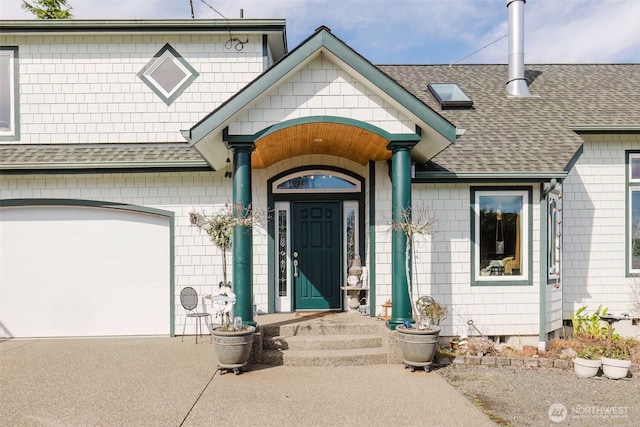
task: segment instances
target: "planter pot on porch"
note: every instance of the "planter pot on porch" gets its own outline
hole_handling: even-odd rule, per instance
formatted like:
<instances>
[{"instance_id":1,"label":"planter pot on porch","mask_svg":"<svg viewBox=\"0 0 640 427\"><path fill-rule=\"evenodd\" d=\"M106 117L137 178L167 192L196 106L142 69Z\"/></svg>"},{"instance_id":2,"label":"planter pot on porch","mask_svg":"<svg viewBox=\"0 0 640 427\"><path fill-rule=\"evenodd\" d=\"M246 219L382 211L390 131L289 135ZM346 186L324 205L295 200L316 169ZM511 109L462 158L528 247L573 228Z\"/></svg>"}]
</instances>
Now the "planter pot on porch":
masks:
<instances>
[{"instance_id":1,"label":"planter pot on porch","mask_svg":"<svg viewBox=\"0 0 640 427\"><path fill-rule=\"evenodd\" d=\"M631 360L624 360L601 357L603 374L607 377L611 379L618 379L625 378L631 365Z\"/></svg>"},{"instance_id":2,"label":"planter pot on porch","mask_svg":"<svg viewBox=\"0 0 640 427\"><path fill-rule=\"evenodd\" d=\"M438 340L440 328L435 326L428 329L406 328L403 326L398 326L396 330L398 338L399 346L403 359L403 364L413 372L416 367L423 368L427 373L432 364L438 344Z\"/></svg>"},{"instance_id":3,"label":"planter pot on porch","mask_svg":"<svg viewBox=\"0 0 640 427\"><path fill-rule=\"evenodd\" d=\"M237 375L246 367L251 351L252 346L254 339L255 327L249 326L240 331L229 332L220 330L222 328L216 328L211 330L212 340L218 361L218 367L221 368L223 373L227 370L232 370Z\"/></svg>"},{"instance_id":4,"label":"planter pot on porch","mask_svg":"<svg viewBox=\"0 0 640 427\"><path fill-rule=\"evenodd\" d=\"M601 360L599 359L595 360L578 358L573 359L574 370L575 374L580 378L588 378L593 377L597 374L599 369L601 365Z\"/></svg>"}]
</instances>

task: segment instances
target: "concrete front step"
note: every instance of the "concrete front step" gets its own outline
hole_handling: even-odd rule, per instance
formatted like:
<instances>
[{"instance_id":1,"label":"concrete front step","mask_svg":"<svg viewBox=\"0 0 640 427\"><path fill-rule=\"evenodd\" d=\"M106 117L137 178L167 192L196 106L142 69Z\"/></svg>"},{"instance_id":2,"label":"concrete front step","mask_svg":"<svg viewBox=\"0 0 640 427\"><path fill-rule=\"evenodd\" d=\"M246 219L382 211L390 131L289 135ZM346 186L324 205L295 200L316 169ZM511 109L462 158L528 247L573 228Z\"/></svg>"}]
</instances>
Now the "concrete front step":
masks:
<instances>
[{"instance_id":1,"label":"concrete front step","mask_svg":"<svg viewBox=\"0 0 640 427\"><path fill-rule=\"evenodd\" d=\"M321 322L302 322L300 323L295 323L279 325L267 325L262 328L262 332L265 337L288 336L307 336L330 335L376 335L384 333L384 325L378 323L356 324L348 324Z\"/></svg>"},{"instance_id":2,"label":"concrete front step","mask_svg":"<svg viewBox=\"0 0 640 427\"><path fill-rule=\"evenodd\" d=\"M367 334L365 335L347 334L349 335L306 335L286 336L266 337L263 343L264 349L287 350L329 350L374 348L383 346L383 338L380 334L374 335Z\"/></svg>"},{"instance_id":3,"label":"concrete front step","mask_svg":"<svg viewBox=\"0 0 640 427\"><path fill-rule=\"evenodd\" d=\"M333 350L287 350L283 351L271 349L262 351L262 363L269 365L308 366L348 366L382 364L387 364L388 353L386 349L382 347L374 348Z\"/></svg>"},{"instance_id":4,"label":"concrete front step","mask_svg":"<svg viewBox=\"0 0 640 427\"><path fill-rule=\"evenodd\" d=\"M275 365L304 366L327 366L384 364L390 363L389 342L389 330L378 319L351 314L344 313L339 315L331 314L281 320L277 318L272 322L265 322L260 326L261 337L261 363Z\"/></svg>"}]
</instances>

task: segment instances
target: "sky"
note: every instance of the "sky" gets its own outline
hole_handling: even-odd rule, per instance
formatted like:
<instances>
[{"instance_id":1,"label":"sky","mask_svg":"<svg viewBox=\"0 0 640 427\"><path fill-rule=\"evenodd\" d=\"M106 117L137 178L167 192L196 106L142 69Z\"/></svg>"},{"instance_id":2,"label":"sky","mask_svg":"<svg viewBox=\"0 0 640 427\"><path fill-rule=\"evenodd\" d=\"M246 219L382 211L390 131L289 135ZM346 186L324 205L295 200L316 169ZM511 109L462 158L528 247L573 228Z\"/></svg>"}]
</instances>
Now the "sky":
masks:
<instances>
[{"instance_id":1,"label":"sky","mask_svg":"<svg viewBox=\"0 0 640 427\"><path fill-rule=\"evenodd\" d=\"M508 63L508 42L507 37L508 13L505 0L192 0L196 19L240 18L240 8L248 19L278 18L286 20L289 51L293 49L322 25L329 27L335 35L374 64ZM557 63L639 63L640 56L640 0L528 0L525 6L525 60L526 64ZM191 19L190 0L68 0L75 19ZM0 19L34 19L21 6L23 0L0 0Z\"/></svg>"}]
</instances>

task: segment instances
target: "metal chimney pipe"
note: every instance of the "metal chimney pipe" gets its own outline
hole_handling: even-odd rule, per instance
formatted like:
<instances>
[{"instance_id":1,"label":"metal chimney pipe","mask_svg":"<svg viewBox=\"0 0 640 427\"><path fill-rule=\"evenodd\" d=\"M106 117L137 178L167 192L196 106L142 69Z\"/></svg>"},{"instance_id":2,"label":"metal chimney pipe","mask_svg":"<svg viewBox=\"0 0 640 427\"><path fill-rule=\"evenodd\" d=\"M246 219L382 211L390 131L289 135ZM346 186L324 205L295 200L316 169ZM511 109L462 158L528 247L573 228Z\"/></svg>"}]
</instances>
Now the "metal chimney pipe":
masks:
<instances>
[{"instance_id":1,"label":"metal chimney pipe","mask_svg":"<svg viewBox=\"0 0 640 427\"><path fill-rule=\"evenodd\" d=\"M524 58L524 6L527 0L506 0L509 16L508 30L509 50L508 67L509 73L506 88L509 95L520 97L524 97L531 96L525 79Z\"/></svg>"}]
</instances>

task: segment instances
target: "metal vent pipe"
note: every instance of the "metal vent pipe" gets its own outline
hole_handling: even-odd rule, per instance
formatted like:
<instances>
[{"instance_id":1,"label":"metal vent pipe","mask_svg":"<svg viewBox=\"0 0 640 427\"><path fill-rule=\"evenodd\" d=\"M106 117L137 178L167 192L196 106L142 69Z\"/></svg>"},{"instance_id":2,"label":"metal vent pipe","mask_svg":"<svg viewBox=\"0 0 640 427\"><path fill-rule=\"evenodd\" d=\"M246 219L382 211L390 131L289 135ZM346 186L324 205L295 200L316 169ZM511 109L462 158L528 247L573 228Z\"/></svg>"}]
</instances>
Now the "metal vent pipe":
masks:
<instances>
[{"instance_id":1,"label":"metal vent pipe","mask_svg":"<svg viewBox=\"0 0 640 427\"><path fill-rule=\"evenodd\" d=\"M507 93L513 96L524 97L530 96L527 84L524 77L525 73L524 64L524 6L527 0L506 0L509 15L508 30L509 49L508 66L509 73L506 87Z\"/></svg>"}]
</instances>

